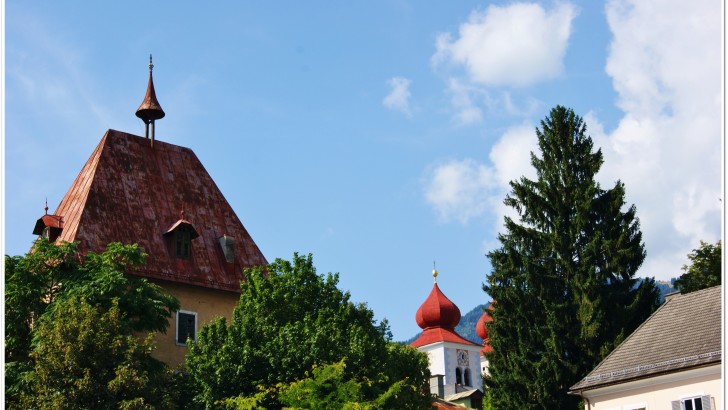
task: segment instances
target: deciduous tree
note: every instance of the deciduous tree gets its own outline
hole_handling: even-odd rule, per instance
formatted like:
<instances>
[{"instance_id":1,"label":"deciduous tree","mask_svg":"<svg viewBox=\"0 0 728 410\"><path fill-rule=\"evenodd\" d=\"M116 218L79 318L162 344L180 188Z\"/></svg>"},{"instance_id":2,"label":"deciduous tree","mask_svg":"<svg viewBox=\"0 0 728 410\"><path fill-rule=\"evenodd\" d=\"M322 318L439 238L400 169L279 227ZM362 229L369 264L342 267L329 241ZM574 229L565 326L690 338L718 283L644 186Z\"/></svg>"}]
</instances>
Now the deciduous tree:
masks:
<instances>
[{"instance_id":1,"label":"deciduous tree","mask_svg":"<svg viewBox=\"0 0 728 410\"><path fill-rule=\"evenodd\" d=\"M324 366L345 360L346 367L341 379L359 384L361 397L365 401L373 400L389 390L392 385L399 384L401 400L394 400L395 408L420 408L429 404L429 397L423 391L429 379L426 356L408 347L392 346L386 322L375 323L372 311L364 305L351 302L349 293L338 290L338 274L317 275L310 254L307 258L295 254L292 263L279 259L267 266L246 271L246 279L241 286L241 296L229 325L222 317L200 330L196 342L191 344L186 364L195 386L200 386L194 401L210 409L226 398L248 398L277 386L303 380L315 366ZM265 406L271 408L281 407L282 403L273 394L267 396Z\"/></svg>"},{"instance_id":2,"label":"deciduous tree","mask_svg":"<svg viewBox=\"0 0 728 410\"><path fill-rule=\"evenodd\" d=\"M687 293L721 284L722 252L720 239L715 245L700 241L700 246L687 256L692 264L681 267L684 273L675 281L674 286L683 293Z\"/></svg>"},{"instance_id":3,"label":"deciduous tree","mask_svg":"<svg viewBox=\"0 0 728 410\"><path fill-rule=\"evenodd\" d=\"M111 243L103 253L80 256L75 243L54 244L40 238L25 257L6 257L5 330L6 407L19 407L31 397L44 397L35 405L43 407L48 403L58 403L57 408L84 408L86 401L74 402L74 397L99 396L98 390L128 392L129 381L138 376L145 381L147 392L159 392L154 382L160 380L165 366L150 357L151 347L147 342L135 342L134 334L166 330L169 316L179 308L179 302L160 287L146 280L128 275L128 270L139 268L147 257L139 246ZM60 366L66 370L75 369L90 376L66 376L75 382L63 381L63 372L53 371ZM127 408L145 404L139 398L152 397L144 394L128 402L126 393L118 393ZM102 377L110 369L119 369L119 383L114 384ZM113 354L103 353L117 345L122 347ZM97 319L108 322L96 324Z\"/></svg>"}]
</instances>

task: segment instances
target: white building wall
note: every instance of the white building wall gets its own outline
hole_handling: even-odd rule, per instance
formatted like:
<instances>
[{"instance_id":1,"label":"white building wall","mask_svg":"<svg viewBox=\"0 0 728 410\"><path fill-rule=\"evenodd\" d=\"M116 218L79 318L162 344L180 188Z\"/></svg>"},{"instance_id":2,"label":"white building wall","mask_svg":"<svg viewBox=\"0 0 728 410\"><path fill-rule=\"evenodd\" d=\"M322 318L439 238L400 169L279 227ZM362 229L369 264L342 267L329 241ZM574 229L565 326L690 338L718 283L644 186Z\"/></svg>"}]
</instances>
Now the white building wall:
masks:
<instances>
[{"instance_id":1,"label":"white building wall","mask_svg":"<svg viewBox=\"0 0 728 410\"><path fill-rule=\"evenodd\" d=\"M585 398L585 410L632 410L642 408L649 410L672 410L672 401L699 396L711 396L714 405L711 409L718 410L723 409L722 382L720 365L713 366L660 376L583 392L582 396Z\"/></svg>"},{"instance_id":2,"label":"white building wall","mask_svg":"<svg viewBox=\"0 0 728 410\"><path fill-rule=\"evenodd\" d=\"M455 370L458 365L457 354L457 350L467 350L469 361L468 366L470 370L472 387L483 390L482 383L480 361L480 346L448 342L440 342L420 347L418 349L428 354L430 364L429 368L432 375L444 375L443 385L455 385L456 381L456 377Z\"/></svg>"}]
</instances>

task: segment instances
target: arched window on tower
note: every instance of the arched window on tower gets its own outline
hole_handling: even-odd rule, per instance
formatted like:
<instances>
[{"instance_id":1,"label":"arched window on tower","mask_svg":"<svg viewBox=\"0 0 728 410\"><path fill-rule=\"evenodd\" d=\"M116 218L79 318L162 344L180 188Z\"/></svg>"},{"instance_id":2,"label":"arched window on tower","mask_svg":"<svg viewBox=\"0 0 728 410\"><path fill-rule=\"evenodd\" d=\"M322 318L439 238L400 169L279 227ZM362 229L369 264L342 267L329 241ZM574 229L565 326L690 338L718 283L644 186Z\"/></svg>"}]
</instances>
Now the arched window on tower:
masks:
<instances>
[{"instance_id":1,"label":"arched window on tower","mask_svg":"<svg viewBox=\"0 0 728 410\"><path fill-rule=\"evenodd\" d=\"M456 384L461 385L462 383L462 372L460 368L458 366L455 371L456 375Z\"/></svg>"},{"instance_id":2,"label":"arched window on tower","mask_svg":"<svg viewBox=\"0 0 728 410\"><path fill-rule=\"evenodd\" d=\"M471 380L471 373L469 368L466 368L464 371L464 385L466 386L470 386L472 385Z\"/></svg>"}]
</instances>

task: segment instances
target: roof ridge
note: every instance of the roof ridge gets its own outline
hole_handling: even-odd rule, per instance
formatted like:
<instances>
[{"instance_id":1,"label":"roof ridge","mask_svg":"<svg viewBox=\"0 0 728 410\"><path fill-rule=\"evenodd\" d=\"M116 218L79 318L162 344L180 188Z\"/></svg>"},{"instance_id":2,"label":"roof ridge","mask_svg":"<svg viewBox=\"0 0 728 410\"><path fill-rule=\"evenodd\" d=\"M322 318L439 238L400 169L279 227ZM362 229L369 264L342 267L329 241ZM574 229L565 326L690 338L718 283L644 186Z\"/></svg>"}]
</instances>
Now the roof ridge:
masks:
<instances>
[{"instance_id":1,"label":"roof ridge","mask_svg":"<svg viewBox=\"0 0 728 410\"><path fill-rule=\"evenodd\" d=\"M723 355L721 351L714 351L695 355L663 361L654 364L640 365L624 369L607 372L585 377L583 380L586 382L602 380L603 379L615 377L646 370L649 370L674 364L684 363Z\"/></svg>"}]
</instances>

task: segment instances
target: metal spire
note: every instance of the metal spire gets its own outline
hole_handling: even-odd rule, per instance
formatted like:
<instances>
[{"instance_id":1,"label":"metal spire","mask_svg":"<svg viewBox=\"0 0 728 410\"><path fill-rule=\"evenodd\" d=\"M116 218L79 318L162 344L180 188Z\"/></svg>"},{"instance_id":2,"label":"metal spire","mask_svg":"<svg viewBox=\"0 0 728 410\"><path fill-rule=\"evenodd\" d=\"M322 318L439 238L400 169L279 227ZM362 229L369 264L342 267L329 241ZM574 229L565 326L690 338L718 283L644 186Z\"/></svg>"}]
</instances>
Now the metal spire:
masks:
<instances>
[{"instance_id":1,"label":"metal spire","mask_svg":"<svg viewBox=\"0 0 728 410\"><path fill-rule=\"evenodd\" d=\"M152 56L150 53L149 70L149 78L147 91L144 99L136 112L136 116L143 120L145 124L145 137L149 139L149 123L152 127L151 139L152 147L155 137L155 129L154 124L156 120L163 118L165 114L156 97L153 81L152 71L154 66L152 62Z\"/></svg>"}]
</instances>

